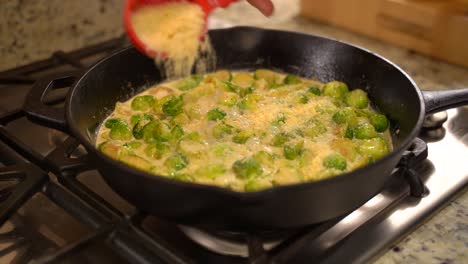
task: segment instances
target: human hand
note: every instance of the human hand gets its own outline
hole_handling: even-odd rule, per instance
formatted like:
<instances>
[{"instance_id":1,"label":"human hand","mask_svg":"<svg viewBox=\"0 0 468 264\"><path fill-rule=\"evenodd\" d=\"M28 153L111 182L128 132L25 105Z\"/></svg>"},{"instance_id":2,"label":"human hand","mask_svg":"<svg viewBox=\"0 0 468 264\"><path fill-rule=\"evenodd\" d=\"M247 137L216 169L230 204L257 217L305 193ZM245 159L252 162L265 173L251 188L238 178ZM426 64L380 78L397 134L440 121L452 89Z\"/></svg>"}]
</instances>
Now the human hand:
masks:
<instances>
[{"instance_id":1,"label":"human hand","mask_svg":"<svg viewBox=\"0 0 468 264\"><path fill-rule=\"evenodd\" d=\"M274 6L271 0L247 0L249 3L255 7L266 16L270 16L272 15L274 10Z\"/></svg>"}]
</instances>

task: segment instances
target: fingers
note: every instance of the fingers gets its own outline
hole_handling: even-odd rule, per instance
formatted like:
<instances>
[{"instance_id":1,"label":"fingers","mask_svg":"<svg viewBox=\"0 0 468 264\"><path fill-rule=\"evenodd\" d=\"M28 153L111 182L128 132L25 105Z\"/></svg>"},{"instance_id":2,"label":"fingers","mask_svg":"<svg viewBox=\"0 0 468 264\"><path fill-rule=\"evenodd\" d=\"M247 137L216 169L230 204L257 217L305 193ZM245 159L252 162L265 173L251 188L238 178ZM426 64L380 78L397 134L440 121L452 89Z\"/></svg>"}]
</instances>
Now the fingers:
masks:
<instances>
[{"instance_id":1,"label":"fingers","mask_svg":"<svg viewBox=\"0 0 468 264\"><path fill-rule=\"evenodd\" d=\"M258 9L266 16L270 16L273 14L274 8L273 4L271 0L247 0L250 4L254 6Z\"/></svg>"}]
</instances>

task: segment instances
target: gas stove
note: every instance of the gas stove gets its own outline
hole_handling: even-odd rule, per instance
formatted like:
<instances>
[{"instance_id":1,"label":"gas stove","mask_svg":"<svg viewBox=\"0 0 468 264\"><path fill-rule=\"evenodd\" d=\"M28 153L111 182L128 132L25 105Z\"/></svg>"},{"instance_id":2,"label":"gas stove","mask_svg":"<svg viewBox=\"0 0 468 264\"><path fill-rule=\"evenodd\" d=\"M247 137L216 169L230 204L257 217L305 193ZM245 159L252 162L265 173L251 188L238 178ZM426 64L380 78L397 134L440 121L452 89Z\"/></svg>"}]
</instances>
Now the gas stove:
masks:
<instances>
[{"instance_id":1,"label":"gas stove","mask_svg":"<svg viewBox=\"0 0 468 264\"><path fill-rule=\"evenodd\" d=\"M207 230L171 223L139 211L111 190L104 182L99 173L91 168L84 157L85 151L74 139L58 131L46 128L28 121L21 107L28 92L35 82L47 76L81 72L101 58L127 45L124 37L68 53L57 51L51 58L28 65L0 73L0 262L11 263L243 263L321 263L357 263L368 262L386 250L396 241L414 229L456 195L464 190L468 182L468 172L466 168L468 148L468 108L454 109L428 117L421 135L406 152L384 189L354 212L321 224L294 230L276 230L247 233ZM68 88L54 90L45 100L52 105L62 105Z\"/></svg>"}]
</instances>

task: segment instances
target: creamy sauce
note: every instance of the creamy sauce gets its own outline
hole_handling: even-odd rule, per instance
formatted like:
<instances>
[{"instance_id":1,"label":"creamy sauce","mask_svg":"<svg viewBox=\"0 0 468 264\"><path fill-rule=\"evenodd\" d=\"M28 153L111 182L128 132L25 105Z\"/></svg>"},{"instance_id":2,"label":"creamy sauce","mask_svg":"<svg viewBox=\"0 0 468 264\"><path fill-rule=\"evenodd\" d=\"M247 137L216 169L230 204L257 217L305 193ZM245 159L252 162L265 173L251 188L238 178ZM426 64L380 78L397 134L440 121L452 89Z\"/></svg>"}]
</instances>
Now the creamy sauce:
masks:
<instances>
[{"instance_id":1,"label":"creamy sauce","mask_svg":"<svg viewBox=\"0 0 468 264\"><path fill-rule=\"evenodd\" d=\"M156 63L164 72L167 78L179 78L190 74L200 52L210 55L208 59L204 58L207 62L202 63L197 72L203 72L206 67L206 63L213 63L214 57L213 52L208 37L204 41L200 41L204 28L204 14L201 8L197 4L186 2L170 2L165 4L144 6L138 9L132 14L131 21L136 34L143 43L151 50L159 53L155 58ZM167 57L160 56L161 53L167 55Z\"/></svg>"},{"instance_id":2,"label":"creamy sauce","mask_svg":"<svg viewBox=\"0 0 468 264\"><path fill-rule=\"evenodd\" d=\"M128 164L160 176L171 177L175 179L227 187L239 191L255 191L273 186L318 180L351 171L381 157L392 149L388 128L378 134L369 123L377 113L368 105L355 109L347 105L346 100L324 95L323 83L295 77L288 81L286 75L269 71L252 73L240 72L231 74L226 70L201 77L197 76L159 84L123 103L117 103L116 108L98 132L97 144L103 152ZM337 123L336 113L345 108L353 113L353 121ZM120 127L111 127L111 120L122 120ZM146 125L147 133L143 136L138 134L142 124ZM355 137L347 134L351 126L356 127ZM145 104L137 104L143 95L149 101ZM362 129L367 124L371 131L367 134ZM144 120L143 115L154 121ZM150 130L151 122L156 125ZM117 129L126 130L121 133Z\"/></svg>"}]
</instances>

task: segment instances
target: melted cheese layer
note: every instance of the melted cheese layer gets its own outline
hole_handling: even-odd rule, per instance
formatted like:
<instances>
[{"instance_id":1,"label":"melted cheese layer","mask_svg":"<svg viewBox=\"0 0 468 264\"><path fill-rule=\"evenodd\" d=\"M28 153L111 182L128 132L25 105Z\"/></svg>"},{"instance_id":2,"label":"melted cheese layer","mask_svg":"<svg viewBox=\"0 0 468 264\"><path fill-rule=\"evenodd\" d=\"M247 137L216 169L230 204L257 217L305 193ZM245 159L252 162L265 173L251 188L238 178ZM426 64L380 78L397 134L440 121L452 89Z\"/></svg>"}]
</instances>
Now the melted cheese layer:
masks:
<instances>
[{"instance_id":1,"label":"melted cheese layer","mask_svg":"<svg viewBox=\"0 0 468 264\"><path fill-rule=\"evenodd\" d=\"M209 74L202 77L194 77L163 83L150 88L126 102L118 103L115 110L100 128L96 144L107 154L156 175L225 187L240 191L248 191L267 188L276 185L283 185L318 180L351 171L370 162L369 156L361 150L360 145L375 143L367 140L346 138L347 124L339 124L333 120L333 115L343 109L352 109L341 102L329 96L312 94L308 89L313 86L323 90L323 84L310 80L299 78L296 84L285 84L285 74L276 73L278 83L271 83L250 73L240 72L233 74L233 79L221 80L217 74ZM135 133L138 123L134 122L135 116L141 117L145 114L158 121L167 131L160 130L150 138L136 138ZM112 128L106 124L112 119L118 119L125 122L134 135L129 138L124 139L111 136ZM260 166L260 171L236 171L236 163L250 159ZM155 100L149 108L136 110L134 104L136 99L146 95ZM345 168L331 167L324 161L331 155L339 155L346 164ZM183 102L180 111L174 117L167 109L167 102L178 98ZM391 151L390 133L386 131L375 135L376 140L384 140L389 148L385 151ZM173 157L181 154L185 159L183 166L175 167L170 165ZM156 156L149 150L151 146L159 146L162 144L168 148L160 155ZM243 89L236 81L236 77L241 75L247 79L248 87ZM170 135L176 126L182 128L184 135L177 138ZM214 120L211 115L214 109L222 113ZM369 107L358 111L366 111L371 114L376 112ZM359 122L369 122L363 117L358 117ZM296 153L290 154L291 148L297 148ZM373 152L378 144L369 147ZM127 161L128 155L132 157L131 162ZM240 136L245 136L245 140L239 140ZM106 146L111 146L110 150L103 149ZM191 82L196 82L190 86L185 86ZM256 166L248 168L254 170Z\"/></svg>"}]
</instances>

